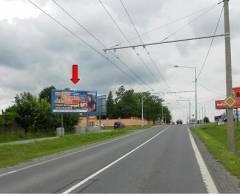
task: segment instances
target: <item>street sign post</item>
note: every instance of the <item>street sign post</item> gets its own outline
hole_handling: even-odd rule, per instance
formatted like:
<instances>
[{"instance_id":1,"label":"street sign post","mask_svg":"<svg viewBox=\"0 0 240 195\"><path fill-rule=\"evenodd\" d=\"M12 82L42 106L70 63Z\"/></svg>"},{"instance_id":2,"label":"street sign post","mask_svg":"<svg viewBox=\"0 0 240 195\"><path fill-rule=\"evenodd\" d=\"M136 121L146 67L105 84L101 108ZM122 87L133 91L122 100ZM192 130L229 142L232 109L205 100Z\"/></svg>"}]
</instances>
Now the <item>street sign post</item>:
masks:
<instances>
[{"instance_id":1,"label":"street sign post","mask_svg":"<svg viewBox=\"0 0 240 195\"><path fill-rule=\"evenodd\" d=\"M228 107L229 108L233 108L233 107L236 102L234 98L230 96L231 97L227 97L224 102L225 102Z\"/></svg>"}]
</instances>

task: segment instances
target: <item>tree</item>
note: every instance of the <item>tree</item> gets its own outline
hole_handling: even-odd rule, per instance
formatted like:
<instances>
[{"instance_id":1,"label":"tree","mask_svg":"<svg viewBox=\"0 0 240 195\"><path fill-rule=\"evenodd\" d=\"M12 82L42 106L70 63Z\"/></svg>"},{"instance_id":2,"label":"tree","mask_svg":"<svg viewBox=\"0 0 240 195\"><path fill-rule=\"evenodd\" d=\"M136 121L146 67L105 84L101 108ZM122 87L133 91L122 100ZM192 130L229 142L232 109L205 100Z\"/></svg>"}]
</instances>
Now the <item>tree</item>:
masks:
<instances>
[{"instance_id":1,"label":"tree","mask_svg":"<svg viewBox=\"0 0 240 195\"><path fill-rule=\"evenodd\" d=\"M209 118L205 116L203 120L204 123L209 123L210 122Z\"/></svg>"},{"instance_id":2,"label":"tree","mask_svg":"<svg viewBox=\"0 0 240 195\"><path fill-rule=\"evenodd\" d=\"M162 101L164 101L157 96L152 95L148 92L139 93L135 93L134 90L126 90L122 85L116 92L116 96L115 101L113 98L111 93L109 91L108 104L110 101L111 105L115 105L114 106L114 110L111 111L111 117L116 118L120 117L122 118L137 117L141 117L141 109L142 99L143 97L144 105L144 117L145 119L155 121L162 117L161 115L162 111ZM170 123L171 117L171 116L170 112L167 107L164 107L164 112L166 116L166 121ZM115 103L113 104L112 103L113 101ZM109 107L112 108L112 106Z\"/></svg>"},{"instance_id":3,"label":"tree","mask_svg":"<svg viewBox=\"0 0 240 195\"><path fill-rule=\"evenodd\" d=\"M136 94L135 95L134 90L126 90L122 87L119 88L121 89L117 91L117 98L116 103L115 116L118 117L125 118L134 117L138 116L139 106L139 105Z\"/></svg>"},{"instance_id":4,"label":"tree","mask_svg":"<svg viewBox=\"0 0 240 195\"><path fill-rule=\"evenodd\" d=\"M112 91L110 91L108 95L107 102L107 117L109 118L113 118L114 116L114 105L115 107L114 102Z\"/></svg>"},{"instance_id":5,"label":"tree","mask_svg":"<svg viewBox=\"0 0 240 195\"><path fill-rule=\"evenodd\" d=\"M35 129L36 120L37 114L37 98L28 92L25 92L21 94L16 96L15 99L16 111L17 115L16 119L17 123L18 123L27 131L31 129Z\"/></svg>"},{"instance_id":6,"label":"tree","mask_svg":"<svg viewBox=\"0 0 240 195\"><path fill-rule=\"evenodd\" d=\"M16 107L15 105L13 106L8 107L3 113L2 111L1 123L3 124L1 125L0 126L4 126L7 127L11 126L17 122L15 122L16 120L17 115L16 111Z\"/></svg>"},{"instance_id":7,"label":"tree","mask_svg":"<svg viewBox=\"0 0 240 195\"><path fill-rule=\"evenodd\" d=\"M54 86L49 86L51 87L44 88L39 94L39 99L43 99L47 100L47 103L48 101L51 105L51 93L52 89L56 89L55 88Z\"/></svg>"},{"instance_id":8,"label":"tree","mask_svg":"<svg viewBox=\"0 0 240 195\"><path fill-rule=\"evenodd\" d=\"M120 86L120 87L116 92L116 96L117 96L115 100L116 102L116 103L121 100L125 92L125 90L124 86Z\"/></svg>"}]
</instances>

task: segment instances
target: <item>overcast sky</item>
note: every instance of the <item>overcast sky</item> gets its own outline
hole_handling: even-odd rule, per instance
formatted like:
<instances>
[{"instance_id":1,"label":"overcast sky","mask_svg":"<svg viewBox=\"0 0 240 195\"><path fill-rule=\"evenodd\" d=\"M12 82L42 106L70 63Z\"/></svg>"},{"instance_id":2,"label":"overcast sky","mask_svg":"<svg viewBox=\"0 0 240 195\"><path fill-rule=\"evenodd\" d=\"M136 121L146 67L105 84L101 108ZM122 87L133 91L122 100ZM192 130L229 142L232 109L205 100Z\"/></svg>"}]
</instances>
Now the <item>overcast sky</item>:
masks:
<instances>
[{"instance_id":1,"label":"overcast sky","mask_svg":"<svg viewBox=\"0 0 240 195\"><path fill-rule=\"evenodd\" d=\"M36 95L45 87L53 85L60 89L68 87L75 89L88 90L97 90L99 94L106 94L111 90L115 91L122 84L128 89L132 88L136 91L146 91L152 88L157 92L162 91L194 90L194 73L192 69L172 68L176 64L186 66L196 66L199 72L207 52L211 39L206 40L150 46L146 48L157 65L151 64L151 59L143 48L136 48L135 52L131 49L119 50L114 55L119 57L127 66L120 63L111 52L103 54L129 74L122 73L112 64L64 29L26 0L0 0L0 109L4 109L13 103L15 95L25 91L29 91ZM215 0L124 0L125 5L133 19L137 29L145 43L160 41L177 30L179 31L168 38L171 40L208 35L212 34L221 12L222 4L215 6L219 1ZM224 112L215 110L214 99L225 99L225 69L224 38L216 38L205 66L200 75L198 88L199 112L201 117L203 110L212 120L215 115ZM85 27L108 47L118 44L123 46L128 44L101 5L98 0L55 0L61 5ZM102 53L103 47L97 42L75 22L70 18L50 0L32 0L40 7L63 24L82 39ZM240 86L239 78L240 74L239 58L240 40L240 27L239 22L240 4L239 0L230 0L230 12L232 51L233 86ZM141 43L122 6L119 0L101 0L132 44L137 44ZM188 111L187 102L177 102L176 99L190 99L192 104L192 115L194 111L194 94L190 93L161 95L170 109L175 120L180 118L186 120ZM81 81L75 86L70 81L72 64L79 64L80 69L79 74ZM223 16L222 16L217 33L223 33ZM143 85L140 80L144 81L147 85ZM141 60L145 61L145 66Z\"/></svg>"}]
</instances>

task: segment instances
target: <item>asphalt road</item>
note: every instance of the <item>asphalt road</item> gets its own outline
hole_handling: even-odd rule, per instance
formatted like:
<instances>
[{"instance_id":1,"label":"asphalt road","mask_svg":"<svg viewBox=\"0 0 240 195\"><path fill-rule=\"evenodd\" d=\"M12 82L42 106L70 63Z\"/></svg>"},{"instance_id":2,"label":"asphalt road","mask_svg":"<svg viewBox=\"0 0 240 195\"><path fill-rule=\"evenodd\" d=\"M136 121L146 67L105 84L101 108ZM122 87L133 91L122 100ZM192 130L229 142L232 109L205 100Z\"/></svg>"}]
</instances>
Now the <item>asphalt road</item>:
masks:
<instances>
[{"instance_id":1,"label":"asphalt road","mask_svg":"<svg viewBox=\"0 0 240 195\"><path fill-rule=\"evenodd\" d=\"M74 152L56 156L16 167L0 171L0 193L98 193L206 193L207 189L202 177L198 162L194 152L186 126L182 125L165 127L156 127L142 131L137 132L114 140L76 150Z\"/></svg>"}]
</instances>

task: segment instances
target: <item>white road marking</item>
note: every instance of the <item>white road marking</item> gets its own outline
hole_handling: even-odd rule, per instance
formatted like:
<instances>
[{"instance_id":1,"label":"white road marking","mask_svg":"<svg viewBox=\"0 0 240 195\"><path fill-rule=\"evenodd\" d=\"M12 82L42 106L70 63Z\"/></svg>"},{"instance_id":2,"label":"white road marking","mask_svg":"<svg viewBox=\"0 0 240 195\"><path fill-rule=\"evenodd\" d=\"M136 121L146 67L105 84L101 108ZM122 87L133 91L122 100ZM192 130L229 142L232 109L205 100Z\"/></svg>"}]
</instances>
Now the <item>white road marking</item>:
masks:
<instances>
[{"instance_id":1,"label":"white road marking","mask_svg":"<svg viewBox=\"0 0 240 195\"><path fill-rule=\"evenodd\" d=\"M208 193L215 194L219 193L211 176L200 152L190 131L188 127L188 131L190 139L195 155L196 158L198 163L203 180L206 186L207 190Z\"/></svg>"},{"instance_id":2,"label":"white road marking","mask_svg":"<svg viewBox=\"0 0 240 195\"><path fill-rule=\"evenodd\" d=\"M133 149L129 152L117 159L111 163L107 165L101 169L94 173L78 183L73 186L67 190L63 192L63 194L67 194L70 193L87 182L93 178L106 170L112 166L128 156L134 152L139 149L152 140L167 130L170 127L168 127L164 129L146 141L135 148Z\"/></svg>"},{"instance_id":3,"label":"white road marking","mask_svg":"<svg viewBox=\"0 0 240 195\"><path fill-rule=\"evenodd\" d=\"M31 168L45 164L49 162L50 162L63 158L76 154L92 149L96 148L97 147L101 146L118 141L118 140L123 139L130 136L140 133L144 131L141 131L137 132L128 134L130 135L125 135L121 137L113 139L109 141L101 143L91 146L90 147L86 146L87 147L80 150L68 153L64 155L62 155L58 157L47 160L37 163L14 170L10 171L0 174L0 177L2 177L15 173Z\"/></svg>"}]
</instances>

